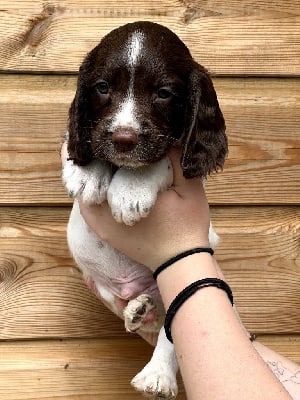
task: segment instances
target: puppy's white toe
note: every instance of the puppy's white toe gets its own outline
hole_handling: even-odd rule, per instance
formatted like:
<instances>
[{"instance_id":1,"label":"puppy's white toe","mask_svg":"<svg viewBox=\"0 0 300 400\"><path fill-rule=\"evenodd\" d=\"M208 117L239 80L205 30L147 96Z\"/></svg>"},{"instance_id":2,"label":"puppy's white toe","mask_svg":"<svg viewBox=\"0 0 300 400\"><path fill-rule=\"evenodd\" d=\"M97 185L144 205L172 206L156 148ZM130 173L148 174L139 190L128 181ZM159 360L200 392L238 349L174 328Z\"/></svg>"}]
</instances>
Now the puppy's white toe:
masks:
<instances>
[{"instance_id":1,"label":"puppy's white toe","mask_svg":"<svg viewBox=\"0 0 300 400\"><path fill-rule=\"evenodd\" d=\"M113 215L116 221L128 225L133 225L141 219L147 216L156 202L158 192L164 190L172 184L173 176L170 160L166 157L160 161L144 168L131 169L121 168L114 175L107 193L107 199Z\"/></svg>"},{"instance_id":2,"label":"puppy's white toe","mask_svg":"<svg viewBox=\"0 0 300 400\"><path fill-rule=\"evenodd\" d=\"M176 378L169 369L167 365L163 364L157 365L150 362L145 366L143 370L134 377L131 382L132 386L138 391L149 397L156 399L165 399L167 400L175 398L177 396L178 390Z\"/></svg>"},{"instance_id":3,"label":"puppy's white toe","mask_svg":"<svg viewBox=\"0 0 300 400\"><path fill-rule=\"evenodd\" d=\"M63 171L63 180L70 197L77 198L87 204L101 204L106 199L106 195L112 176L111 168L108 163L96 160L94 160L86 166L79 166L74 164L72 160L68 160L65 165Z\"/></svg>"},{"instance_id":4,"label":"puppy's white toe","mask_svg":"<svg viewBox=\"0 0 300 400\"><path fill-rule=\"evenodd\" d=\"M133 190L132 188L125 188L123 192L121 189L121 184L116 191L115 186L116 177L108 189L107 198L108 202L112 211L113 216L117 222L126 224L127 225L133 225L137 222L142 218L146 217L149 213L155 202L157 194L149 189L142 188Z\"/></svg>"}]
</instances>

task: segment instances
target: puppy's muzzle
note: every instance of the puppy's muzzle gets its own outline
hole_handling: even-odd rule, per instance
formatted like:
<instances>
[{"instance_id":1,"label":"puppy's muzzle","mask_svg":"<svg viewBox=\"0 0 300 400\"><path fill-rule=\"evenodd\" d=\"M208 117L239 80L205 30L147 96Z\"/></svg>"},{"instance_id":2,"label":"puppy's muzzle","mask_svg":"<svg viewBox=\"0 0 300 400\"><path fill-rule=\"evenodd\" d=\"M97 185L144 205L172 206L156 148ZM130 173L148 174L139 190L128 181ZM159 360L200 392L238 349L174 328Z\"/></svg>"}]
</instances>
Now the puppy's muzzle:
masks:
<instances>
[{"instance_id":1,"label":"puppy's muzzle","mask_svg":"<svg viewBox=\"0 0 300 400\"><path fill-rule=\"evenodd\" d=\"M133 150L137 144L138 142L138 138L136 133L133 129L129 128L117 128L112 135L111 139L115 149L118 152L129 152Z\"/></svg>"}]
</instances>

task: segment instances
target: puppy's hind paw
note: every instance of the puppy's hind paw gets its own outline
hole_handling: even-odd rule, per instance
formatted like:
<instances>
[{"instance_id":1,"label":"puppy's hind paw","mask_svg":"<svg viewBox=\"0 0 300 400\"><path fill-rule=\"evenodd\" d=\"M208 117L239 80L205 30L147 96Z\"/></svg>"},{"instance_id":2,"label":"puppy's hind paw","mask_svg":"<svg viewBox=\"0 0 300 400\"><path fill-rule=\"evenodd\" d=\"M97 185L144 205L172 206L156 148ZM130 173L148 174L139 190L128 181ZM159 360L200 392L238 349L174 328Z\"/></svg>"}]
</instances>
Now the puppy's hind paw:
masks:
<instances>
[{"instance_id":1,"label":"puppy's hind paw","mask_svg":"<svg viewBox=\"0 0 300 400\"><path fill-rule=\"evenodd\" d=\"M147 397L154 399L163 399L168 400L172 399L176 397L178 392L176 377L169 373L168 372L164 365L163 366L159 365L151 365L151 362L145 366L143 370L139 373L132 379L131 384L136 390L142 393Z\"/></svg>"},{"instance_id":2,"label":"puppy's hind paw","mask_svg":"<svg viewBox=\"0 0 300 400\"><path fill-rule=\"evenodd\" d=\"M145 325L154 323L156 318L155 305L150 295L143 294L132 300L130 300L128 304L123 311L123 314L125 323L125 327L128 332L134 332Z\"/></svg>"}]
</instances>

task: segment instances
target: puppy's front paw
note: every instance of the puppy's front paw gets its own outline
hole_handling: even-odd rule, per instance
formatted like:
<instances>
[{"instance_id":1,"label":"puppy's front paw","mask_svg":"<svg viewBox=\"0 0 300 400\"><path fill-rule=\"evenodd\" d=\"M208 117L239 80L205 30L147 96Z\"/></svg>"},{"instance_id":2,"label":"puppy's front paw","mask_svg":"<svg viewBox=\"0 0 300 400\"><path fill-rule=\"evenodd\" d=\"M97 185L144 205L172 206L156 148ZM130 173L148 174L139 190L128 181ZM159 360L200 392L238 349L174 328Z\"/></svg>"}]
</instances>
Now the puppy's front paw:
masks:
<instances>
[{"instance_id":1,"label":"puppy's front paw","mask_svg":"<svg viewBox=\"0 0 300 400\"><path fill-rule=\"evenodd\" d=\"M142 176L137 178L137 175L130 171L126 171L123 173L118 171L113 178L107 194L107 199L112 212L112 214L116 221L120 223L124 223L127 225L133 225L141 219L147 216L155 203L157 196L157 189L147 181L143 181Z\"/></svg>"},{"instance_id":2,"label":"puppy's front paw","mask_svg":"<svg viewBox=\"0 0 300 400\"><path fill-rule=\"evenodd\" d=\"M108 202L112 212L113 217L117 222L132 226L142 218L147 217L153 206L156 200L156 192L155 196L147 189L143 194L143 196L139 196L139 195L133 192L128 193L124 195L120 192L112 192L109 187L108 194Z\"/></svg>"},{"instance_id":3,"label":"puppy's front paw","mask_svg":"<svg viewBox=\"0 0 300 400\"><path fill-rule=\"evenodd\" d=\"M129 301L128 305L126 307L123 311L123 314L125 323L125 327L128 332L134 332L138 329L142 327L146 324L151 324L156 318L155 305L150 295L143 294L134 299Z\"/></svg>"},{"instance_id":4,"label":"puppy's front paw","mask_svg":"<svg viewBox=\"0 0 300 400\"><path fill-rule=\"evenodd\" d=\"M157 193L167 188L172 184L173 176L173 172L171 162L167 156L165 158L154 164L144 167L133 169L120 168L115 174L110 185L107 195L107 199L113 215L117 222L124 223L128 225L133 225L142 218L147 216L157 200Z\"/></svg>"},{"instance_id":5,"label":"puppy's front paw","mask_svg":"<svg viewBox=\"0 0 300 400\"><path fill-rule=\"evenodd\" d=\"M138 391L149 397L156 399L165 399L167 400L175 398L178 392L176 378L165 363L155 363L150 361L144 368L144 369L133 378L131 382L132 386Z\"/></svg>"},{"instance_id":6,"label":"puppy's front paw","mask_svg":"<svg viewBox=\"0 0 300 400\"><path fill-rule=\"evenodd\" d=\"M108 163L102 161L94 160L86 166L78 166L74 164L72 160L68 160L63 169L62 177L69 195L70 197L79 199L86 204L101 204L106 198L107 191L112 178L112 174L110 166Z\"/></svg>"}]
</instances>

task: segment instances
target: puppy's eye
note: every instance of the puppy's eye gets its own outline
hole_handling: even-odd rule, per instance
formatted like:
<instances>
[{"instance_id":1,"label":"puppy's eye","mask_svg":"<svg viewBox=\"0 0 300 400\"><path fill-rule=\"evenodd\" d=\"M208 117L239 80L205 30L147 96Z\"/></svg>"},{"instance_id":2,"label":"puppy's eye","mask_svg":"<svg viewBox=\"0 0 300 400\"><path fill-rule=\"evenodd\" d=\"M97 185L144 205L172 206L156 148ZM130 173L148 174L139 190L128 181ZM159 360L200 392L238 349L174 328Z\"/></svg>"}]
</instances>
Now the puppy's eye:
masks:
<instances>
[{"instance_id":1,"label":"puppy's eye","mask_svg":"<svg viewBox=\"0 0 300 400\"><path fill-rule=\"evenodd\" d=\"M166 99L170 99L173 95L171 91L167 88L161 87L163 88L158 89L157 93L158 97L158 98L168 100Z\"/></svg>"},{"instance_id":2,"label":"puppy's eye","mask_svg":"<svg viewBox=\"0 0 300 400\"><path fill-rule=\"evenodd\" d=\"M108 94L109 90L109 86L107 82L105 81L101 81L99 82L95 85L95 86L97 90L99 93L104 95Z\"/></svg>"}]
</instances>

